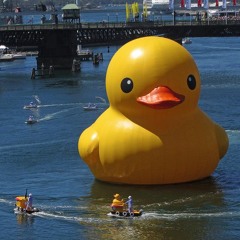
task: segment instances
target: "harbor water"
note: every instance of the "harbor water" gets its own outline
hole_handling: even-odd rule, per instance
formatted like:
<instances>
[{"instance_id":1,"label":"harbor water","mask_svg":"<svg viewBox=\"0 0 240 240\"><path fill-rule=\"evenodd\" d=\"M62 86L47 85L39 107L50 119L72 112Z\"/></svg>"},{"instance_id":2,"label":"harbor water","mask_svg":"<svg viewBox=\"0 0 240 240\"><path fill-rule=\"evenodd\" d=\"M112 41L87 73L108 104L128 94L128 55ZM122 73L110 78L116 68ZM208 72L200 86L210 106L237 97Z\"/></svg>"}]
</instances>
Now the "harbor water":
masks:
<instances>
[{"instance_id":1,"label":"harbor water","mask_svg":"<svg viewBox=\"0 0 240 240\"><path fill-rule=\"evenodd\" d=\"M103 53L104 60L97 66L89 62L82 62L81 72L75 73L68 71L56 71L54 77L30 79L31 71L37 64L34 56L24 59L6 63L0 61L0 191L1 239L55 239L59 240L64 239L155 239L230 240L240 239L240 159L239 155L240 143L240 47L239 38L231 38L193 38L191 44L185 46L195 59L201 75L202 87L199 105L211 118L226 129L230 142L229 150L210 178L191 183L160 186L133 186L108 184L97 181L79 156L77 147L78 139L82 131L95 121L98 117L108 106L108 101L105 88L105 74L110 59L120 46L111 46L109 53L107 47L96 47L91 49L96 53ZM144 213L141 217L132 219L113 219L107 216L114 193L120 193L125 200L132 195L135 209L143 209ZM42 211L31 216L17 215L13 212L16 196L24 195L26 189L33 194L33 204ZM37 110L24 110L23 106L36 99L37 95L41 102ZM99 108L94 111L84 111L82 107L90 102L96 104ZM24 123L30 114L39 120L36 124L28 125Z\"/></svg>"}]
</instances>

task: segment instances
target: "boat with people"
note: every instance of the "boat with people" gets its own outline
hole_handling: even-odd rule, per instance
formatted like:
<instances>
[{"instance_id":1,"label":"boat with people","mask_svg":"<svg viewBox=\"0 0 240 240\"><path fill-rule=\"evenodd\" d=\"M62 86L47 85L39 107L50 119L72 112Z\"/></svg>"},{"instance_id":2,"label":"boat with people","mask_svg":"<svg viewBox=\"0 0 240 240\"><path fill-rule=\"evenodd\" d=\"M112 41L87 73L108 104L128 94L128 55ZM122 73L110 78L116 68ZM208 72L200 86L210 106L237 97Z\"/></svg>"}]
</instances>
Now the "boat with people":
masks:
<instances>
[{"instance_id":1,"label":"boat with people","mask_svg":"<svg viewBox=\"0 0 240 240\"><path fill-rule=\"evenodd\" d=\"M33 116L29 116L29 118L24 122L27 124L34 124L38 122L38 120L36 120Z\"/></svg>"},{"instance_id":2,"label":"boat with people","mask_svg":"<svg viewBox=\"0 0 240 240\"><path fill-rule=\"evenodd\" d=\"M27 197L27 189L26 192L25 196L18 196L14 199L16 200L15 204L14 213L17 214L25 214L29 215L41 211L37 208L32 206L32 196L31 192Z\"/></svg>"},{"instance_id":3,"label":"boat with people","mask_svg":"<svg viewBox=\"0 0 240 240\"><path fill-rule=\"evenodd\" d=\"M35 103L31 102L28 104L30 105L26 105L22 108L25 109L35 109L39 106Z\"/></svg>"},{"instance_id":4,"label":"boat with people","mask_svg":"<svg viewBox=\"0 0 240 240\"><path fill-rule=\"evenodd\" d=\"M129 196L127 201L125 203L121 197L118 193L114 195L114 198L111 205L111 211L106 215L108 216L118 218L129 218L138 217L142 215L143 211L142 209L140 210L134 210L133 207L133 201L131 196Z\"/></svg>"},{"instance_id":5,"label":"boat with people","mask_svg":"<svg viewBox=\"0 0 240 240\"><path fill-rule=\"evenodd\" d=\"M89 103L85 106L83 106L83 108L85 111L89 111L96 110L98 109L97 105L93 103Z\"/></svg>"}]
</instances>

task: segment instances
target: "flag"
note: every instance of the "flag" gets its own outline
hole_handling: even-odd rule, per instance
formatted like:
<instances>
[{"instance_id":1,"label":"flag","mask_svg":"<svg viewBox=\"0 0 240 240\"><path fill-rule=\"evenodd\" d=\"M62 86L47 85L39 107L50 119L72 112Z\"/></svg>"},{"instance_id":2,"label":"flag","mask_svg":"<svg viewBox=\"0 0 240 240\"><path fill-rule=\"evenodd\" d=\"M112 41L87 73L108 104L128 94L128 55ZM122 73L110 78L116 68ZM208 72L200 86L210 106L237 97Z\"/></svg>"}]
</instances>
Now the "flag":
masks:
<instances>
[{"instance_id":1,"label":"flag","mask_svg":"<svg viewBox=\"0 0 240 240\"><path fill-rule=\"evenodd\" d=\"M136 6L134 2L131 6L132 6L132 12L133 18L135 18L136 12Z\"/></svg>"},{"instance_id":2,"label":"flag","mask_svg":"<svg viewBox=\"0 0 240 240\"><path fill-rule=\"evenodd\" d=\"M222 7L224 9L226 9L227 5L226 7L226 0L223 0Z\"/></svg>"},{"instance_id":3,"label":"flag","mask_svg":"<svg viewBox=\"0 0 240 240\"><path fill-rule=\"evenodd\" d=\"M209 4L208 0L204 0L204 8L207 9L209 8Z\"/></svg>"},{"instance_id":4,"label":"flag","mask_svg":"<svg viewBox=\"0 0 240 240\"><path fill-rule=\"evenodd\" d=\"M184 8L185 6L184 0L181 0L181 8Z\"/></svg>"},{"instance_id":5,"label":"flag","mask_svg":"<svg viewBox=\"0 0 240 240\"><path fill-rule=\"evenodd\" d=\"M126 3L126 22L130 21L129 20L129 17L130 13L128 3Z\"/></svg>"},{"instance_id":6,"label":"flag","mask_svg":"<svg viewBox=\"0 0 240 240\"><path fill-rule=\"evenodd\" d=\"M190 10L191 8L191 0L186 0L186 8Z\"/></svg>"},{"instance_id":7,"label":"flag","mask_svg":"<svg viewBox=\"0 0 240 240\"><path fill-rule=\"evenodd\" d=\"M146 20L148 15L147 8L147 6L145 2L143 5L143 16L144 20Z\"/></svg>"},{"instance_id":8,"label":"flag","mask_svg":"<svg viewBox=\"0 0 240 240\"><path fill-rule=\"evenodd\" d=\"M174 9L174 0L169 0L169 9L172 10Z\"/></svg>"}]
</instances>

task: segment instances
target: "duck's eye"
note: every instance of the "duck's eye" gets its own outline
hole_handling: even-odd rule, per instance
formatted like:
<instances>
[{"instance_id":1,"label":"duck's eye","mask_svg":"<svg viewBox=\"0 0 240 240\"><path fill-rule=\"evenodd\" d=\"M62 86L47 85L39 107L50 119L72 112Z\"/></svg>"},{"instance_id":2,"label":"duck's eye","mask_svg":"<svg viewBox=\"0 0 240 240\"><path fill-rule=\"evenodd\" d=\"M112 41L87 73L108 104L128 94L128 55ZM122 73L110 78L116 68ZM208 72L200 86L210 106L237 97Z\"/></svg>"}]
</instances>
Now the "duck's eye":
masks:
<instances>
[{"instance_id":1,"label":"duck's eye","mask_svg":"<svg viewBox=\"0 0 240 240\"><path fill-rule=\"evenodd\" d=\"M187 79L187 82L189 89L194 90L196 87L196 80L194 76L193 75L189 75Z\"/></svg>"},{"instance_id":2,"label":"duck's eye","mask_svg":"<svg viewBox=\"0 0 240 240\"><path fill-rule=\"evenodd\" d=\"M123 92L128 93L132 91L133 87L133 81L129 78L124 78L121 82L121 88Z\"/></svg>"}]
</instances>

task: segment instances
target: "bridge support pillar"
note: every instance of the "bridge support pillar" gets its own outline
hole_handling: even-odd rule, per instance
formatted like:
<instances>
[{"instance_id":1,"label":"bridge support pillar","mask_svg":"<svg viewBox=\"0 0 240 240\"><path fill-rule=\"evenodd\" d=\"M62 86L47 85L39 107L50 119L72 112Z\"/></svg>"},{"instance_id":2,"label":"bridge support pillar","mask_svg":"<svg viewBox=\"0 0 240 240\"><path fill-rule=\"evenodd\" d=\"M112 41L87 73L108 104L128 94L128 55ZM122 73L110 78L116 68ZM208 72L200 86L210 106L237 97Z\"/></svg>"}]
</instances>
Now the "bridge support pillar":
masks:
<instances>
[{"instance_id":1,"label":"bridge support pillar","mask_svg":"<svg viewBox=\"0 0 240 240\"><path fill-rule=\"evenodd\" d=\"M48 69L51 65L52 66L56 69L70 69L72 68L73 60L77 58L77 51L76 32L72 30L66 31L62 31L59 29L53 29L44 34L43 38L40 45L38 47L38 51L37 64L37 68L39 69L43 66Z\"/></svg>"}]
</instances>

